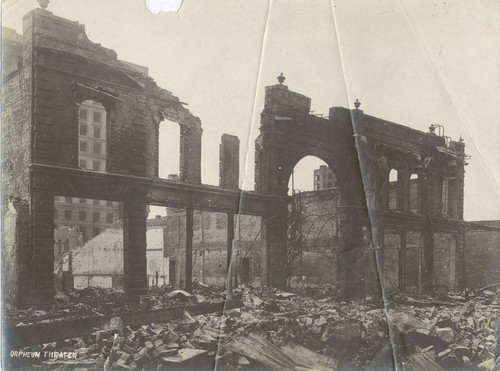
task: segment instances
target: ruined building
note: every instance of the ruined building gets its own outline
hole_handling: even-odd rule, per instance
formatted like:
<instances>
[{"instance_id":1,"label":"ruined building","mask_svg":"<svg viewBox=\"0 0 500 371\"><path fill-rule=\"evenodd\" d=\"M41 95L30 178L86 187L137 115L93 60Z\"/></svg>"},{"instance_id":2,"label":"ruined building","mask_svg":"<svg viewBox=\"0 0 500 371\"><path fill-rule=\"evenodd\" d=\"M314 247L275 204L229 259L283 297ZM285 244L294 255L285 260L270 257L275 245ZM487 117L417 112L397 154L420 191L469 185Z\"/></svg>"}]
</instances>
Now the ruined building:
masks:
<instances>
[{"instance_id":1,"label":"ruined building","mask_svg":"<svg viewBox=\"0 0 500 371\"><path fill-rule=\"evenodd\" d=\"M336 180L332 169L325 165L321 165L320 168L314 170L314 190L319 190L328 189L332 188L336 186Z\"/></svg>"},{"instance_id":2,"label":"ruined building","mask_svg":"<svg viewBox=\"0 0 500 371\"><path fill-rule=\"evenodd\" d=\"M463 197L465 156L463 141L451 141L434 131L423 132L367 115L362 110L332 107L326 119L310 114L311 98L289 90L281 75L278 84L266 87L265 104L261 117L260 135L256 140L255 192L238 190L239 175L238 162L239 140L227 134L221 138L220 187L202 185L200 172L202 128L200 119L192 115L173 93L159 87L149 75L147 68L119 60L115 52L89 40L82 25L59 17L44 9L35 9L23 17L23 36L11 31L4 31L4 66L2 123L4 234L4 287L9 308L51 304L54 294L54 243L55 197L100 200L123 204L123 286L131 301L147 289L146 237L148 204L185 210L184 228L177 229L184 241L183 282L189 292L193 278L193 243L194 215L202 211L219 213L224 218L227 261L223 268L227 272L235 242L235 222L240 214L260 217L260 267L263 284L284 287L290 274L288 223L289 210L288 183L293 168L305 156L315 156L325 161L333 172L341 201L338 207L338 228L335 254L338 288L345 297L359 297L365 285L380 285L379 277L389 277L392 284L402 290L415 286L423 292L431 292L442 286L461 290L465 284ZM158 178L158 134L160 122L167 119L180 125L180 181ZM389 173L397 171L397 181L391 185ZM419 195L412 202L411 193ZM389 189L394 188L392 200Z\"/></svg>"}]
</instances>

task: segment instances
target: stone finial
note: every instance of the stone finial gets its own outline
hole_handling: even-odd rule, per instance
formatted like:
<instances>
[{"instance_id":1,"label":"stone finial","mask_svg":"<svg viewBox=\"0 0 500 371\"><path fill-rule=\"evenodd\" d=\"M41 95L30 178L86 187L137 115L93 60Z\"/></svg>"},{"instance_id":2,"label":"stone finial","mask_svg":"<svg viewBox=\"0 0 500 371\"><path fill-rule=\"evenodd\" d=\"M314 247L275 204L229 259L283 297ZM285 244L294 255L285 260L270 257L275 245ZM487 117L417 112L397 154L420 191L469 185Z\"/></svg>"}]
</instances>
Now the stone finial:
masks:
<instances>
[{"instance_id":1,"label":"stone finial","mask_svg":"<svg viewBox=\"0 0 500 371\"><path fill-rule=\"evenodd\" d=\"M45 9L47 8L49 4L49 0L38 0L38 2L41 8Z\"/></svg>"},{"instance_id":2,"label":"stone finial","mask_svg":"<svg viewBox=\"0 0 500 371\"><path fill-rule=\"evenodd\" d=\"M435 130L435 125L433 124L432 123L429 127L429 132L433 134L434 134Z\"/></svg>"},{"instance_id":3,"label":"stone finial","mask_svg":"<svg viewBox=\"0 0 500 371\"><path fill-rule=\"evenodd\" d=\"M356 109L357 110L358 110L361 104L357 98L355 102L354 101L354 105Z\"/></svg>"},{"instance_id":4,"label":"stone finial","mask_svg":"<svg viewBox=\"0 0 500 371\"><path fill-rule=\"evenodd\" d=\"M283 74L284 73L280 73L280 74L277 78L277 79L279 82L279 84L283 84L283 82L284 82L286 78Z\"/></svg>"}]
</instances>

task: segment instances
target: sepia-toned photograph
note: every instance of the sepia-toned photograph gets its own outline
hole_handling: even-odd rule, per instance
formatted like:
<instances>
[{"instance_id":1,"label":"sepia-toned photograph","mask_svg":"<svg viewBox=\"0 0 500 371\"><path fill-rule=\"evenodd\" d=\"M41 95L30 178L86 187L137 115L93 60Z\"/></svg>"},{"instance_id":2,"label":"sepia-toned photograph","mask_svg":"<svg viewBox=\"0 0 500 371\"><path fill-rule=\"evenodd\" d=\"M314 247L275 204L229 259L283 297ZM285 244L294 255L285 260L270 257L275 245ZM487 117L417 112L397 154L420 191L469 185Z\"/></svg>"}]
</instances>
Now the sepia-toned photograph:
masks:
<instances>
[{"instance_id":1,"label":"sepia-toned photograph","mask_svg":"<svg viewBox=\"0 0 500 371\"><path fill-rule=\"evenodd\" d=\"M413 371L500 370L500 2L492 0L436 1L400 0L250 0L2 0L1 233L2 370L408 370Z\"/></svg>"}]
</instances>

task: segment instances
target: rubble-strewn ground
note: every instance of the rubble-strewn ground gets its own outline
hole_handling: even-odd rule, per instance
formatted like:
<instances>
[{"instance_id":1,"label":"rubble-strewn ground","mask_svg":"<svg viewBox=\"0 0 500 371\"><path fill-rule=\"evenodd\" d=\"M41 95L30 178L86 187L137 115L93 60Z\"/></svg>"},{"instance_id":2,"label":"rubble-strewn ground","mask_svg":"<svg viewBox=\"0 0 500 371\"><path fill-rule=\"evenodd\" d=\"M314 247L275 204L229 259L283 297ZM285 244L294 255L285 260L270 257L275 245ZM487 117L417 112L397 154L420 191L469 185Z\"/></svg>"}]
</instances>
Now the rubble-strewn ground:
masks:
<instances>
[{"instance_id":1,"label":"rubble-strewn ground","mask_svg":"<svg viewBox=\"0 0 500 371\"><path fill-rule=\"evenodd\" d=\"M500 289L494 287L467 295L468 299L458 294L444 294L434 297L415 297L396 293L383 300L369 296L358 302L344 302L335 297L329 287L297 287L286 292L264 287L260 288L241 287L234 290L231 302L240 302L240 307L206 315L194 315L185 310L183 318L163 323L151 323L134 327L124 325L119 315L130 310L167 308L171 306L223 301L226 294L218 289L197 284L192 295L170 287L154 288L134 307L127 306L122 290L113 289L108 290L92 288L56 295L57 308L51 313L36 311L17 312L9 317L20 325L29 324L29 319L37 316L50 321L57 321L58 315L79 316L117 315L105 328L95 330L90 336L43 344L36 348L24 349L51 352L76 352L76 359L57 359L57 353L51 353L52 357L26 360L27 368L52 369L213 369L223 370L286 369L372 369L376 370L395 369L395 362L411 370L470 369L493 369L497 352L497 333Z\"/></svg>"}]
</instances>

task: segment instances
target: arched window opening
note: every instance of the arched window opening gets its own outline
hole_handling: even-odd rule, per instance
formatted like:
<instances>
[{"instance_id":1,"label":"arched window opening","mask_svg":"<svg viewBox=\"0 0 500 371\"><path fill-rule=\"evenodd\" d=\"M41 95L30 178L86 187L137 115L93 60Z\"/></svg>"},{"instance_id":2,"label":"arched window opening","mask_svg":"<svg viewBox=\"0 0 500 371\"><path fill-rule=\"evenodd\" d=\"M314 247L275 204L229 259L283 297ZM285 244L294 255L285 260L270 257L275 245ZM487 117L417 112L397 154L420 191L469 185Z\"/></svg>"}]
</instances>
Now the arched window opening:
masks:
<instances>
[{"instance_id":1,"label":"arched window opening","mask_svg":"<svg viewBox=\"0 0 500 371\"><path fill-rule=\"evenodd\" d=\"M390 210L394 210L398 208L398 201L400 190L400 186L398 180L398 171L392 168L389 174L389 202L388 207Z\"/></svg>"},{"instance_id":2,"label":"arched window opening","mask_svg":"<svg viewBox=\"0 0 500 371\"><path fill-rule=\"evenodd\" d=\"M398 171L395 169L391 169L390 173L389 174L389 182L397 182L398 180Z\"/></svg>"},{"instance_id":3,"label":"arched window opening","mask_svg":"<svg viewBox=\"0 0 500 371\"><path fill-rule=\"evenodd\" d=\"M412 173L410 177L410 194L409 198L410 204L410 211L414 213L418 213L419 186L418 181L418 175L414 173Z\"/></svg>"},{"instance_id":4,"label":"arched window opening","mask_svg":"<svg viewBox=\"0 0 500 371\"><path fill-rule=\"evenodd\" d=\"M168 120L165 120L160 123L159 128L158 151L158 177L165 179L173 179L171 180L179 179L180 173L180 137L181 137L179 124Z\"/></svg>"},{"instance_id":5,"label":"arched window opening","mask_svg":"<svg viewBox=\"0 0 500 371\"><path fill-rule=\"evenodd\" d=\"M107 156L106 137L106 127L107 113L103 105L98 102L91 100L87 100L80 103L79 114L79 141L78 145L79 163L79 168L101 172L106 172L106 160Z\"/></svg>"}]
</instances>

